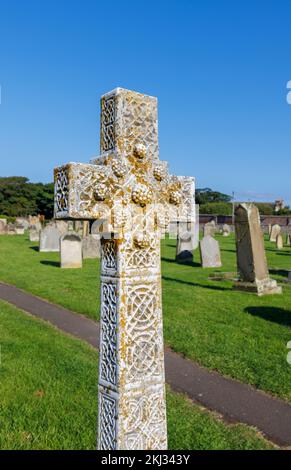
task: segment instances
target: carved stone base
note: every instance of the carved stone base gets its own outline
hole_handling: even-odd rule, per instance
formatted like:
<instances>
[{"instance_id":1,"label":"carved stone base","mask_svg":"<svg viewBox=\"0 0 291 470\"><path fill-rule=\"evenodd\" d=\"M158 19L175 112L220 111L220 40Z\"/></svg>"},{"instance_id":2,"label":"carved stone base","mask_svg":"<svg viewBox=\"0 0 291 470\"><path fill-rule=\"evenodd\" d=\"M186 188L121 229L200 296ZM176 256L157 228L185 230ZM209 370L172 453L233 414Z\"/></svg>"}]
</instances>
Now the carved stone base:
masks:
<instances>
[{"instance_id":1,"label":"carved stone base","mask_svg":"<svg viewBox=\"0 0 291 470\"><path fill-rule=\"evenodd\" d=\"M282 287L277 285L277 281L270 279L266 279L268 280L261 281L247 282L239 281L235 282L233 287L235 291L236 290L255 293L259 296L269 295L276 294L281 294L282 292Z\"/></svg>"}]
</instances>

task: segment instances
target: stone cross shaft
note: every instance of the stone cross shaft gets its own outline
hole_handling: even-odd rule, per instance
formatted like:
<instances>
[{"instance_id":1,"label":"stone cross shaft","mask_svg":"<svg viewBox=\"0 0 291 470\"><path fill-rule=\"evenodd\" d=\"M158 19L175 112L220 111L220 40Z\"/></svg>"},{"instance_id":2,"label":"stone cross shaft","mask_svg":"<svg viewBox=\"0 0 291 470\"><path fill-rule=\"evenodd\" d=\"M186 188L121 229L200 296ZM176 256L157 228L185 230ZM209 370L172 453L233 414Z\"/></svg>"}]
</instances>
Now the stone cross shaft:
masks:
<instances>
[{"instance_id":1,"label":"stone cross shaft","mask_svg":"<svg viewBox=\"0 0 291 470\"><path fill-rule=\"evenodd\" d=\"M118 88L101 97L101 156L92 160L90 164L71 163L55 169L55 218L98 219L102 230L101 239L101 319L100 332L98 446L100 450L129 449L144 450L167 449L167 440L161 286L160 251L160 239L167 230L170 220L193 221L194 201L194 178L172 176L168 172L167 163L158 159L157 98Z\"/></svg>"}]
</instances>

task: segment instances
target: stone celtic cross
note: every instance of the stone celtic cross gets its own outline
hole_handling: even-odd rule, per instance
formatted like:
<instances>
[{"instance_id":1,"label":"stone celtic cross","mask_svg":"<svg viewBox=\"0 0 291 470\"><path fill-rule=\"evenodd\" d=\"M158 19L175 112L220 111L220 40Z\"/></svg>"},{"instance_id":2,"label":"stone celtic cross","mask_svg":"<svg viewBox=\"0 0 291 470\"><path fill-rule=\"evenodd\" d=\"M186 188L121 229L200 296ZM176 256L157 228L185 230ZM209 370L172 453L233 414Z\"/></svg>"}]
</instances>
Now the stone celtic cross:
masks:
<instances>
[{"instance_id":1,"label":"stone celtic cross","mask_svg":"<svg viewBox=\"0 0 291 470\"><path fill-rule=\"evenodd\" d=\"M98 447L102 450L125 449L167 449L167 441L161 285L160 254L160 240L171 220L188 221L193 220L194 202L194 178L172 176L168 172L167 163L159 160L158 151L157 98L118 88L101 97L101 156L92 160L90 164L70 163L55 169L55 218L88 219L100 220L102 229L101 250L101 305L99 383Z\"/></svg>"}]
</instances>

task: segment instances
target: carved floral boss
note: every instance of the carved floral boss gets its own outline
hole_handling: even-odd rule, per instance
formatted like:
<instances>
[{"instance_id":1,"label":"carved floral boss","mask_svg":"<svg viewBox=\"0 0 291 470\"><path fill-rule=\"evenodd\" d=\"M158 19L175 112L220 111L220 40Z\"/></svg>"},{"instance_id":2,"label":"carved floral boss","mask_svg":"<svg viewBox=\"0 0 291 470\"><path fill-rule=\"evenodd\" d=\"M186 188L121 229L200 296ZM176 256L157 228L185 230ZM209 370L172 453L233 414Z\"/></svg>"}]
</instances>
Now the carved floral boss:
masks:
<instances>
[{"instance_id":1,"label":"carved floral boss","mask_svg":"<svg viewBox=\"0 0 291 470\"><path fill-rule=\"evenodd\" d=\"M139 211L144 213L149 204L154 210L154 224L161 228L167 226L169 219L177 219L177 212L182 201L182 183L179 177L169 175L166 162L147 158L147 150L144 144L136 144L130 155L116 156L114 151L108 152L104 155L94 160L92 164L71 163L55 169L55 217L60 218L97 219L106 220L108 224L106 231L115 233L120 235L124 230L128 231L135 228L135 222L134 215ZM135 244L141 247L147 242L139 232L134 239Z\"/></svg>"}]
</instances>

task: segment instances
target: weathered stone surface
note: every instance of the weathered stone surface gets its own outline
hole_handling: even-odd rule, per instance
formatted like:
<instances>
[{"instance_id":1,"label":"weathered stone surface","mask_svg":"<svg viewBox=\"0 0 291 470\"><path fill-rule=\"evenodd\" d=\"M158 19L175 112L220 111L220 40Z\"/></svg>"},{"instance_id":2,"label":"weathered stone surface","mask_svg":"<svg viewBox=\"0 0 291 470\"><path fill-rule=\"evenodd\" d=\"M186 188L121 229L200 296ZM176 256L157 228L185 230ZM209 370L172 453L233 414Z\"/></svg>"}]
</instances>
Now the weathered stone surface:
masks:
<instances>
[{"instance_id":1,"label":"weathered stone surface","mask_svg":"<svg viewBox=\"0 0 291 470\"><path fill-rule=\"evenodd\" d=\"M8 225L7 223L6 230L6 234L11 235L16 235L16 225L11 223L9 223Z\"/></svg>"},{"instance_id":2,"label":"weathered stone surface","mask_svg":"<svg viewBox=\"0 0 291 470\"><path fill-rule=\"evenodd\" d=\"M240 279L234 286L236 289L256 292L259 296L268 294L281 293L281 288L277 286L276 281L270 279L267 264L264 246L263 234L260 225L259 212L256 206L252 204L241 204L235 208L235 223L236 245L238 271Z\"/></svg>"},{"instance_id":3,"label":"weathered stone surface","mask_svg":"<svg viewBox=\"0 0 291 470\"><path fill-rule=\"evenodd\" d=\"M83 259L94 258L100 258L101 254L101 247L100 236L91 234L83 238L82 246L83 258Z\"/></svg>"},{"instance_id":4,"label":"weathered stone surface","mask_svg":"<svg viewBox=\"0 0 291 470\"><path fill-rule=\"evenodd\" d=\"M204 225L203 233L204 237L210 235L210 236L214 236L217 230L216 224L214 220L212 220Z\"/></svg>"},{"instance_id":5,"label":"weathered stone surface","mask_svg":"<svg viewBox=\"0 0 291 470\"><path fill-rule=\"evenodd\" d=\"M20 225L16 225L15 227L15 231L17 235L23 235L25 232L25 227Z\"/></svg>"},{"instance_id":6,"label":"weathered stone surface","mask_svg":"<svg viewBox=\"0 0 291 470\"><path fill-rule=\"evenodd\" d=\"M4 234L6 233L7 221L6 219L0 219L0 234Z\"/></svg>"},{"instance_id":7,"label":"weathered stone surface","mask_svg":"<svg viewBox=\"0 0 291 470\"><path fill-rule=\"evenodd\" d=\"M39 242L40 235L40 231L37 227L32 225L29 229L29 240L32 242Z\"/></svg>"},{"instance_id":8,"label":"weathered stone surface","mask_svg":"<svg viewBox=\"0 0 291 470\"><path fill-rule=\"evenodd\" d=\"M97 220L95 221L94 221L91 227L91 234L96 235L100 235L103 231L103 222L101 220Z\"/></svg>"},{"instance_id":9,"label":"weathered stone surface","mask_svg":"<svg viewBox=\"0 0 291 470\"><path fill-rule=\"evenodd\" d=\"M29 222L28 218L22 217L17 217L16 220L16 224L19 225L23 226L25 230L29 228Z\"/></svg>"},{"instance_id":10,"label":"weathered stone surface","mask_svg":"<svg viewBox=\"0 0 291 470\"><path fill-rule=\"evenodd\" d=\"M193 246L193 250L195 250L198 248L199 244L199 237L200 233L199 232L200 228L199 221L199 205L197 204L195 204L195 218L194 227Z\"/></svg>"},{"instance_id":11,"label":"weathered stone surface","mask_svg":"<svg viewBox=\"0 0 291 470\"><path fill-rule=\"evenodd\" d=\"M177 240L178 234L178 223L175 221L171 221L169 225L169 238Z\"/></svg>"},{"instance_id":12,"label":"weathered stone surface","mask_svg":"<svg viewBox=\"0 0 291 470\"><path fill-rule=\"evenodd\" d=\"M280 225L276 224L274 224L271 229L270 240L272 242L276 242L277 236L281 233L281 229Z\"/></svg>"},{"instance_id":13,"label":"weathered stone surface","mask_svg":"<svg viewBox=\"0 0 291 470\"><path fill-rule=\"evenodd\" d=\"M222 233L224 237L228 237L229 236L231 232L231 228L228 224L224 224L222 228Z\"/></svg>"},{"instance_id":14,"label":"weathered stone surface","mask_svg":"<svg viewBox=\"0 0 291 470\"><path fill-rule=\"evenodd\" d=\"M200 242L200 251L202 267L205 268L217 268L222 266L221 262L221 258L219 245L218 241L214 239L211 235L206 235L208 236L204 236Z\"/></svg>"},{"instance_id":15,"label":"weathered stone surface","mask_svg":"<svg viewBox=\"0 0 291 470\"><path fill-rule=\"evenodd\" d=\"M60 250L61 264L61 268L82 268L82 240L80 236L76 233L72 232L68 232L67 234L63 235L60 239Z\"/></svg>"},{"instance_id":16,"label":"weathered stone surface","mask_svg":"<svg viewBox=\"0 0 291 470\"><path fill-rule=\"evenodd\" d=\"M193 178L173 176L169 174L166 162L161 162L158 156L157 99L119 88L101 97L101 155L89 164L70 163L55 170L55 216L59 218L86 219L102 221L101 258L101 297L98 447L102 450L162 450L167 448L166 410L165 399L160 259L160 236L171 220L187 221L193 219L194 183Z\"/></svg>"},{"instance_id":17,"label":"weathered stone surface","mask_svg":"<svg viewBox=\"0 0 291 470\"><path fill-rule=\"evenodd\" d=\"M55 219L50 223L55 226L61 235L64 235L69 231L70 221L60 220Z\"/></svg>"},{"instance_id":18,"label":"weathered stone surface","mask_svg":"<svg viewBox=\"0 0 291 470\"><path fill-rule=\"evenodd\" d=\"M94 159L91 164L69 164L55 170L55 217L60 218L103 220L101 246L101 301L99 391L98 447L102 450L156 450L167 449L167 440L164 371L164 354L162 324L160 258L160 236L171 220L178 220L193 216L194 184L193 178L176 177L169 174L166 162L161 162L158 156L157 99L119 88L101 97L101 157Z\"/></svg>"},{"instance_id":19,"label":"weathered stone surface","mask_svg":"<svg viewBox=\"0 0 291 470\"><path fill-rule=\"evenodd\" d=\"M176 249L176 261L182 263L193 263L193 249L194 229L193 224L184 222L178 224L178 231Z\"/></svg>"},{"instance_id":20,"label":"weathered stone surface","mask_svg":"<svg viewBox=\"0 0 291 470\"><path fill-rule=\"evenodd\" d=\"M40 223L40 217L39 215L35 216L33 216L29 215L28 218L29 225L38 225L36 224Z\"/></svg>"},{"instance_id":21,"label":"weathered stone surface","mask_svg":"<svg viewBox=\"0 0 291 470\"><path fill-rule=\"evenodd\" d=\"M276 246L278 250L282 250L284 246L283 239L283 235L282 237L281 233L277 235L276 242Z\"/></svg>"},{"instance_id":22,"label":"weathered stone surface","mask_svg":"<svg viewBox=\"0 0 291 470\"><path fill-rule=\"evenodd\" d=\"M59 252L60 248L60 238L62 235L60 231L58 229L55 224L51 223L53 224L48 224L45 228L40 231L39 240L40 244L39 245L39 251L42 252Z\"/></svg>"}]
</instances>

